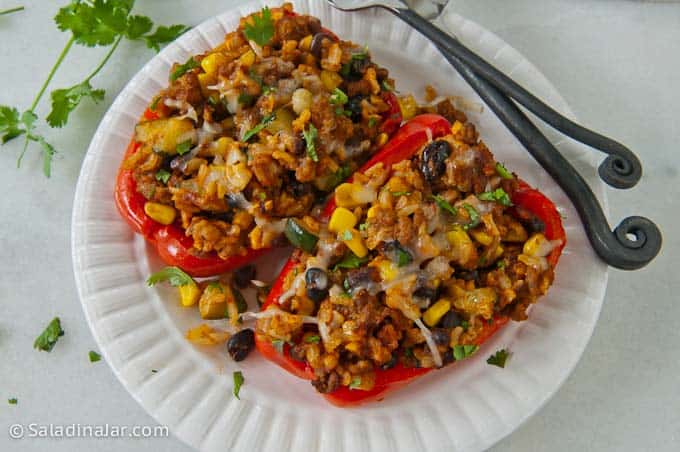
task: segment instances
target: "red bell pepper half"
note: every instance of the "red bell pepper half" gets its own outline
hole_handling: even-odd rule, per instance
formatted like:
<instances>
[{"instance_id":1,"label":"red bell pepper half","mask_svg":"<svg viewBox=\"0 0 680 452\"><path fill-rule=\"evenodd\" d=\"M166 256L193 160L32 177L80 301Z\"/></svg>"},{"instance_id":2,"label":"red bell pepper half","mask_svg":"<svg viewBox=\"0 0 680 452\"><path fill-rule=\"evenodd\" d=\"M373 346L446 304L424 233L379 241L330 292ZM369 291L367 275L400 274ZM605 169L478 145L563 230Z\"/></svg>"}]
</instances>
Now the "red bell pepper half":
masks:
<instances>
[{"instance_id":1,"label":"red bell pepper half","mask_svg":"<svg viewBox=\"0 0 680 452\"><path fill-rule=\"evenodd\" d=\"M386 167L411 157L425 144L431 139L440 137L450 133L450 123L440 115L426 114L414 118L402 126L384 148L358 171L362 172L381 161ZM350 406L382 399L387 393L404 386L418 377L434 369L432 368L409 368L399 363L394 367L386 370L376 369L375 385L370 391L356 390L343 386L323 396L331 403L337 406ZM551 240L560 239L563 244L555 249L548 257L550 264L556 265L566 240L560 216L554 204L545 196L521 180L519 188L515 193L512 200L515 206L533 214L545 223L545 236ZM296 376L305 379L313 379L312 369L304 362L293 359L289 354L290 346L286 343L281 351L277 350L268 338L256 333L256 346L262 355ZM271 304L278 304L286 277L299 261L292 257L285 265L270 292L261 310L266 310ZM509 321L507 316L496 315L492 322L486 324L476 340L476 345L481 345ZM328 219L336 207L333 197L322 213L322 219Z\"/></svg>"}]
</instances>

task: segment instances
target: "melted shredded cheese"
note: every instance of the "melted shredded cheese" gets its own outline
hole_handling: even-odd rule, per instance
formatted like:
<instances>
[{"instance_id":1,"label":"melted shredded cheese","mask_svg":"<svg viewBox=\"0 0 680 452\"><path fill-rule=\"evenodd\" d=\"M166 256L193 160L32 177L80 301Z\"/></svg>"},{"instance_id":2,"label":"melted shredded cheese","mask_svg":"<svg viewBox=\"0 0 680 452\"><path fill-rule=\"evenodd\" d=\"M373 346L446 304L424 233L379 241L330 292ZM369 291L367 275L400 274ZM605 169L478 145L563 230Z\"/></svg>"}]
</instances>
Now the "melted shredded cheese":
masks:
<instances>
[{"instance_id":1,"label":"melted shredded cheese","mask_svg":"<svg viewBox=\"0 0 680 452\"><path fill-rule=\"evenodd\" d=\"M431 333L429 329L425 326L420 318L419 318L414 321L421 331L429 348L436 366L441 367L443 363L442 359Z\"/></svg>"}]
</instances>

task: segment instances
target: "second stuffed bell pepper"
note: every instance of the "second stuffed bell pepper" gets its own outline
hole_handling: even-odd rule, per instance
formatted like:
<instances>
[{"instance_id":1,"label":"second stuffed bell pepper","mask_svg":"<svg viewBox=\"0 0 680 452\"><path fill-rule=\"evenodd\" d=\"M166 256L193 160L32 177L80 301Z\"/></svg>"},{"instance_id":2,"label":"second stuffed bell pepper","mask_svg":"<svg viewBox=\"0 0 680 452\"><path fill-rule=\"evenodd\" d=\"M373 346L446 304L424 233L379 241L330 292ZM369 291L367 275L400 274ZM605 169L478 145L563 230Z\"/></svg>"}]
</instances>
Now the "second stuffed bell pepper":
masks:
<instances>
[{"instance_id":1,"label":"second stuffed bell pepper","mask_svg":"<svg viewBox=\"0 0 680 452\"><path fill-rule=\"evenodd\" d=\"M451 133L451 124L441 116L429 114L416 117L401 127L391 141L363 167L358 172L363 173L380 163L387 169L398 163L411 158L427 144L439 138ZM538 235L544 238L552 245L545 259L553 269L567 240L560 217L553 203L538 191L522 181L514 181L518 184L512 195L513 213L518 218L531 218L542 225L542 233ZM375 369L373 383L369 389L358 389L344 384L322 394L331 403L338 406L349 406L381 399L389 392L399 388L436 367L405 366L400 358L392 367ZM293 356L292 349L297 344L276 341L259 329L256 338L256 346L262 355L300 378L311 380L315 378L314 370L306 359L299 356ZM285 265L273 286L266 301L262 307L263 314L272 309L278 309L284 296L288 299L290 289L286 290L286 282L291 280L300 267L299 254L295 254ZM511 317L506 313L497 312L480 326L470 346L480 346L509 321ZM322 222L327 222L338 208L334 199L330 200L321 216ZM506 177L513 177L501 166ZM487 240L481 233L478 240ZM303 337L308 339L310 333L306 333Z\"/></svg>"}]
</instances>

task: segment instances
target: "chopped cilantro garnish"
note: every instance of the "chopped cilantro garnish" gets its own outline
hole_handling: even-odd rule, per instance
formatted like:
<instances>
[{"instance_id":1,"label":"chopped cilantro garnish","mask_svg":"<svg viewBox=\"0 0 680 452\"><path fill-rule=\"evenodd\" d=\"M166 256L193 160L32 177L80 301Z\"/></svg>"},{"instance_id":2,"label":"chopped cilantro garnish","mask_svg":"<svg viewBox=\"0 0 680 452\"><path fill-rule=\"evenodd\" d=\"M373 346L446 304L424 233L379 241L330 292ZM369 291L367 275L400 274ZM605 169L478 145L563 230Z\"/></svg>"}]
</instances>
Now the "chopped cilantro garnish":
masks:
<instances>
[{"instance_id":1,"label":"chopped cilantro garnish","mask_svg":"<svg viewBox=\"0 0 680 452\"><path fill-rule=\"evenodd\" d=\"M245 380L241 371L236 371L234 372L233 373L233 394L236 398L240 400L239 394L240 392L241 387L243 384Z\"/></svg>"},{"instance_id":2,"label":"chopped cilantro garnish","mask_svg":"<svg viewBox=\"0 0 680 452\"><path fill-rule=\"evenodd\" d=\"M344 241L347 241L352 240L353 236L350 230L344 230L340 235L340 239Z\"/></svg>"},{"instance_id":3,"label":"chopped cilantro garnish","mask_svg":"<svg viewBox=\"0 0 680 452\"><path fill-rule=\"evenodd\" d=\"M262 89L262 94L264 95L268 95L277 91L278 90L277 88L273 86L265 85Z\"/></svg>"},{"instance_id":4,"label":"chopped cilantro garnish","mask_svg":"<svg viewBox=\"0 0 680 452\"><path fill-rule=\"evenodd\" d=\"M507 360L510 354L507 349L503 349L496 351L495 355L491 355L487 360L487 364L494 365L499 367L504 368Z\"/></svg>"},{"instance_id":5,"label":"chopped cilantro garnish","mask_svg":"<svg viewBox=\"0 0 680 452\"><path fill-rule=\"evenodd\" d=\"M353 269L358 268L369 260L368 256L361 258L357 257L355 254L351 252L347 255L339 262L334 266L333 271L340 269L338 268Z\"/></svg>"},{"instance_id":6,"label":"chopped cilantro garnish","mask_svg":"<svg viewBox=\"0 0 680 452\"><path fill-rule=\"evenodd\" d=\"M211 281L206 287L206 289L210 289L212 291L219 291L220 293L224 293L224 289L223 289L221 284L217 281Z\"/></svg>"},{"instance_id":7,"label":"chopped cilantro garnish","mask_svg":"<svg viewBox=\"0 0 680 452\"><path fill-rule=\"evenodd\" d=\"M450 213L451 214L455 216L458 213L456 209L440 195L432 195L432 197L435 201L439 208Z\"/></svg>"},{"instance_id":8,"label":"chopped cilantro garnish","mask_svg":"<svg viewBox=\"0 0 680 452\"><path fill-rule=\"evenodd\" d=\"M478 199L485 201L489 201L496 202L504 206L513 206L509 196L503 189L499 187L495 191L485 192L477 195Z\"/></svg>"},{"instance_id":9,"label":"chopped cilantro garnish","mask_svg":"<svg viewBox=\"0 0 680 452\"><path fill-rule=\"evenodd\" d=\"M311 335L313 336L308 336L305 338L305 342L308 343L319 343L320 341L320 336L318 335Z\"/></svg>"},{"instance_id":10,"label":"chopped cilantro garnish","mask_svg":"<svg viewBox=\"0 0 680 452\"><path fill-rule=\"evenodd\" d=\"M382 87L384 91L390 92L394 91L394 87L389 84L387 80L383 80L381 84Z\"/></svg>"},{"instance_id":11,"label":"chopped cilantro garnish","mask_svg":"<svg viewBox=\"0 0 680 452\"><path fill-rule=\"evenodd\" d=\"M465 320L461 321L461 326L464 330L467 330L469 327L469 322Z\"/></svg>"},{"instance_id":12,"label":"chopped cilantro garnish","mask_svg":"<svg viewBox=\"0 0 680 452\"><path fill-rule=\"evenodd\" d=\"M339 88L335 88L332 93L330 97L330 103L334 105L342 105L346 104L349 100L348 96Z\"/></svg>"},{"instance_id":13,"label":"chopped cilantro garnish","mask_svg":"<svg viewBox=\"0 0 680 452\"><path fill-rule=\"evenodd\" d=\"M163 183L163 184L167 184L168 181L171 176L171 173L166 170L162 169L160 169L155 175L156 180Z\"/></svg>"},{"instance_id":14,"label":"chopped cilantro garnish","mask_svg":"<svg viewBox=\"0 0 680 452\"><path fill-rule=\"evenodd\" d=\"M502 269L505 268L506 264L504 260L499 260L496 265L498 269Z\"/></svg>"},{"instance_id":15,"label":"chopped cilantro garnish","mask_svg":"<svg viewBox=\"0 0 680 452\"><path fill-rule=\"evenodd\" d=\"M97 362L101 360L101 355L98 353L94 351L89 351L88 355L89 357L89 361L92 362Z\"/></svg>"},{"instance_id":16,"label":"chopped cilantro garnish","mask_svg":"<svg viewBox=\"0 0 680 452\"><path fill-rule=\"evenodd\" d=\"M272 18L271 10L265 6L262 10L260 14L253 14L251 17L253 23L246 23L243 32L247 39L255 42L259 45L264 46L271 40L275 33L274 22Z\"/></svg>"},{"instance_id":17,"label":"chopped cilantro garnish","mask_svg":"<svg viewBox=\"0 0 680 452\"><path fill-rule=\"evenodd\" d=\"M360 376L356 376L354 377L353 377L349 385L349 389L357 389L361 387L361 385L362 381Z\"/></svg>"},{"instance_id":18,"label":"chopped cilantro garnish","mask_svg":"<svg viewBox=\"0 0 680 452\"><path fill-rule=\"evenodd\" d=\"M253 104L257 97L253 95L251 95L247 93L240 93L238 99L238 103L242 105L249 106Z\"/></svg>"},{"instance_id":19,"label":"chopped cilantro garnish","mask_svg":"<svg viewBox=\"0 0 680 452\"><path fill-rule=\"evenodd\" d=\"M192 140L189 139L184 141L180 143L176 146L176 151L178 155L183 155L187 153L191 148L192 144Z\"/></svg>"},{"instance_id":20,"label":"chopped cilantro garnish","mask_svg":"<svg viewBox=\"0 0 680 452\"><path fill-rule=\"evenodd\" d=\"M470 218L470 222L464 226L464 229L470 229L475 227L480 224L481 218L479 214L475 208L471 205L465 202L462 206L467 212Z\"/></svg>"},{"instance_id":21,"label":"chopped cilantro garnish","mask_svg":"<svg viewBox=\"0 0 680 452\"><path fill-rule=\"evenodd\" d=\"M175 81L186 73L194 69L199 67L201 65L191 56L185 63L181 64L172 72L170 76L170 80L174 82Z\"/></svg>"},{"instance_id":22,"label":"chopped cilantro garnish","mask_svg":"<svg viewBox=\"0 0 680 452\"><path fill-rule=\"evenodd\" d=\"M161 100L161 96L156 96L150 105L149 108L151 111L156 111L156 109L160 100Z\"/></svg>"},{"instance_id":23,"label":"chopped cilantro garnish","mask_svg":"<svg viewBox=\"0 0 680 452\"><path fill-rule=\"evenodd\" d=\"M349 176L351 172L349 166L345 165L336 170L332 175L328 176L328 181L325 187L329 190L332 190L345 180Z\"/></svg>"},{"instance_id":24,"label":"chopped cilantro garnish","mask_svg":"<svg viewBox=\"0 0 680 452\"><path fill-rule=\"evenodd\" d=\"M186 285L195 284L194 280L191 277L178 267L170 266L171 267L166 267L150 276L147 280L147 285L152 286L158 283L167 281L173 286L177 287Z\"/></svg>"},{"instance_id":25,"label":"chopped cilantro garnish","mask_svg":"<svg viewBox=\"0 0 680 452\"><path fill-rule=\"evenodd\" d=\"M343 108L340 106L335 108L335 112L336 116L343 116L350 117L352 116L352 112Z\"/></svg>"},{"instance_id":26,"label":"chopped cilantro garnish","mask_svg":"<svg viewBox=\"0 0 680 452\"><path fill-rule=\"evenodd\" d=\"M315 141L318 136L318 132L314 125L310 123L308 129L305 131L303 131L303 136L306 143L306 150L307 154L313 162L318 162L319 158L316 149Z\"/></svg>"},{"instance_id":27,"label":"chopped cilantro garnish","mask_svg":"<svg viewBox=\"0 0 680 452\"><path fill-rule=\"evenodd\" d=\"M360 223L358 227L359 231L366 231L368 227L368 224L366 223Z\"/></svg>"},{"instance_id":28,"label":"chopped cilantro garnish","mask_svg":"<svg viewBox=\"0 0 680 452\"><path fill-rule=\"evenodd\" d=\"M51 352L54 346L60 337L64 335L64 332L61 326L59 317L55 317L48 325L42 333L38 336L34 342L34 348L42 351Z\"/></svg>"},{"instance_id":29,"label":"chopped cilantro garnish","mask_svg":"<svg viewBox=\"0 0 680 452\"><path fill-rule=\"evenodd\" d=\"M260 123L251 129L246 132L242 139L243 143L249 141L252 137L256 135L261 131L275 119L275 113L270 113L272 114L267 115L262 119Z\"/></svg>"},{"instance_id":30,"label":"chopped cilantro garnish","mask_svg":"<svg viewBox=\"0 0 680 452\"><path fill-rule=\"evenodd\" d=\"M371 128L375 127L376 123L377 125L378 118L374 116L371 116L368 121L368 127Z\"/></svg>"},{"instance_id":31,"label":"chopped cilantro garnish","mask_svg":"<svg viewBox=\"0 0 680 452\"><path fill-rule=\"evenodd\" d=\"M498 162L497 162L495 166L496 171L499 176L505 179L513 179L514 177L511 172L510 172L506 169L502 163Z\"/></svg>"},{"instance_id":32,"label":"chopped cilantro garnish","mask_svg":"<svg viewBox=\"0 0 680 452\"><path fill-rule=\"evenodd\" d=\"M461 360L465 359L469 357L477 351L478 347L477 345L457 345L453 347L453 352L455 360Z\"/></svg>"},{"instance_id":33,"label":"chopped cilantro garnish","mask_svg":"<svg viewBox=\"0 0 680 452\"><path fill-rule=\"evenodd\" d=\"M17 405L18 403L18 399L16 398L9 398L8 401L9 404L12 405Z\"/></svg>"}]
</instances>

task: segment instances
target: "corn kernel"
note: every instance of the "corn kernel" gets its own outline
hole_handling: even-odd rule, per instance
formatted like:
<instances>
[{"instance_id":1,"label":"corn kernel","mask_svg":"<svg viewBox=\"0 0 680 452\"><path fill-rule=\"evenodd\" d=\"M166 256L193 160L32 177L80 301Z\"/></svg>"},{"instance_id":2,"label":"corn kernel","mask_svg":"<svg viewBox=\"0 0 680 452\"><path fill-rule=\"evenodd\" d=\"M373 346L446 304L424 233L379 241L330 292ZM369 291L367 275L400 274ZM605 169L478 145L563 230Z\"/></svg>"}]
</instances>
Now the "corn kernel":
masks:
<instances>
[{"instance_id":1,"label":"corn kernel","mask_svg":"<svg viewBox=\"0 0 680 452\"><path fill-rule=\"evenodd\" d=\"M471 241L468 235L464 230L458 228L451 231L447 232L446 236L447 240L451 245L456 246L471 244Z\"/></svg>"},{"instance_id":2,"label":"corn kernel","mask_svg":"<svg viewBox=\"0 0 680 452\"><path fill-rule=\"evenodd\" d=\"M463 125L460 121L456 120L452 126L451 129L452 134L456 134L462 129Z\"/></svg>"},{"instance_id":3,"label":"corn kernel","mask_svg":"<svg viewBox=\"0 0 680 452\"><path fill-rule=\"evenodd\" d=\"M249 50L238 58L241 65L245 67L249 67L253 65L255 61L255 53L251 50Z\"/></svg>"},{"instance_id":4,"label":"corn kernel","mask_svg":"<svg viewBox=\"0 0 680 452\"><path fill-rule=\"evenodd\" d=\"M431 327L434 327L446 313L450 311L451 307L451 302L442 298L429 308L423 315L423 319L426 324Z\"/></svg>"},{"instance_id":5,"label":"corn kernel","mask_svg":"<svg viewBox=\"0 0 680 452\"><path fill-rule=\"evenodd\" d=\"M417 113L417 104L415 98L411 95L398 98L398 100L402 114L404 120L408 120L414 117Z\"/></svg>"},{"instance_id":6,"label":"corn kernel","mask_svg":"<svg viewBox=\"0 0 680 452\"><path fill-rule=\"evenodd\" d=\"M369 187L353 183L344 183L335 188L335 200L337 205L341 207L355 207L375 201L376 197L376 193L375 190Z\"/></svg>"},{"instance_id":7,"label":"corn kernel","mask_svg":"<svg viewBox=\"0 0 680 452\"><path fill-rule=\"evenodd\" d=\"M370 265L377 268L380 274L382 281L387 282L391 281L395 279L398 273L397 267L389 260L381 258L374 262Z\"/></svg>"},{"instance_id":8,"label":"corn kernel","mask_svg":"<svg viewBox=\"0 0 680 452\"><path fill-rule=\"evenodd\" d=\"M201 73L197 75L201 91L204 97L210 97L211 91L214 92L207 87L216 84L216 79L214 75L215 74Z\"/></svg>"},{"instance_id":9,"label":"corn kernel","mask_svg":"<svg viewBox=\"0 0 680 452\"><path fill-rule=\"evenodd\" d=\"M380 133L377 138L376 140L376 144L379 148L380 147L384 146L387 142L389 137L388 137L387 133Z\"/></svg>"},{"instance_id":10,"label":"corn kernel","mask_svg":"<svg viewBox=\"0 0 680 452\"><path fill-rule=\"evenodd\" d=\"M361 344L358 342L351 342L345 345L345 349L356 354L358 354L361 348Z\"/></svg>"},{"instance_id":11,"label":"corn kernel","mask_svg":"<svg viewBox=\"0 0 680 452\"><path fill-rule=\"evenodd\" d=\"M483 231L475 230L471 230L470 233L476 241L485 246L489 246L493 241L493 239L490 235Z\"/></svg>"},{"instance_id":12,"label":"corn kernel","mask_svg":"<svg viewBox=\"0 0 680 452\"><path fill-rule=\"evenodd\" d=\"M333 232L338 233L345 230L349 230L353 228L356 224L358 220L352 212L347 209L343 207L337 207L333 213L329 222L328 229Z\"/></svg>"},{"instance_id":13,"label":"corn kernel","mask_svg":"<svg viewBox=\"0 0 680 452\"><path fill-rule=\"evenodd\" d=\"M346 230L340 233L340 237L345 244L357 257L362 258L368 254L368 250L365 245L358 231L352 229L350 230ZM351 233L352 238L348 240L346 240L341 236L347 232Z\"/></svg>"},{"instance_id":14,"label":"corn kernel","mask_svg":"<svg viewBox=\"0 0 680 452\"><path fill-rule=\"evenodd\" d=\"M375 218L377 215L378 210L378 206L373 206L369 208L367 212L367 218L372 219L370 218Z\"/></svg>"},{"instance_id":15,"label":"corn kernel","mask_svg":"<svg viewBox=\"0 0 680 452\"><path fill-rule=\"evenodd\" d=\"M310 50L313 36L310 34L305 37L301 40L299 44L299 48L306 51Z\"/></svg>"},{"instance_id":16,"label":"corn kernel","mask_svg":"<svg viewBox=\"0 0 680 452\"><path fill-rule=\"evenodd\" d=\"M326 90L330 92L336 89L343 81L342 77L336 72L329 71L325 70L322 70L320 77L322 83L326 89Z\"/></svg>"},{"instance_id":17,"label":"corn kernel","mask_svg":"<svg viewBox=\"0 0 680 452\"><path fill-rule=\"evenodd\" d=\"M215 75L219 69L219 67L227 62L226 56L221 53L213 53L203 58L200 64L206 74Z\"/></svg>"},{"instance_id":18,"label":"corn kernel","mask_svg":"<svg viewBox=\"0 0 680 452\"><path fill-rule=\"evenodd\" d=\"M177 211L173 207L153 202L146 202L144 206L144 210L147 215L155 221L164 225L169 225L173 223L176 217Z\"/></svg>"},{"instance_id":19,"label":"corn kernel","mask_svg":"<svg viewBox=\"0 0 680 452\"><path fill-rule=\"evenodd\" d=\"M523 254L530 256L534 256L539 250L542 246L547 240L545 236L540 233L536 233L529 238L523 245Z\"/></svg>"},{"instance_id":20,"label":"corn kernel","mask_svg":"<svg viewBox=\"0 0 680 452\"><path fill-rule=\"evenodd\" d=\"M293 93L292 98L292 106L293 110L296 114L301 115L303 111L311 109L313 100L313 96L311 92L304 88L299 88Z\"/></svg>"},{"instance_id":21,"label":"corn kernel","mask_svg":"<svg viewBox=\"0 0 680 452\"><path fill-rule=\"evenodd\" d=\"M496 249L495 252L495 257L493 258L497 259L500 258L503 254L504 253L504 249L503 247L499 245Z\"/></svg>"},{"instance_id":22,"label":"corn kernel","mask_svg":"<svg viewBox=\"0 0 680 452\"><path fill-rule=\"evenodd\" d=\"M188 307L195 305L198 301L200 297L201 292L197 284L193 283L179 286L178 290L180 295L181 306Z\"/></svg>"}]
</instances>

